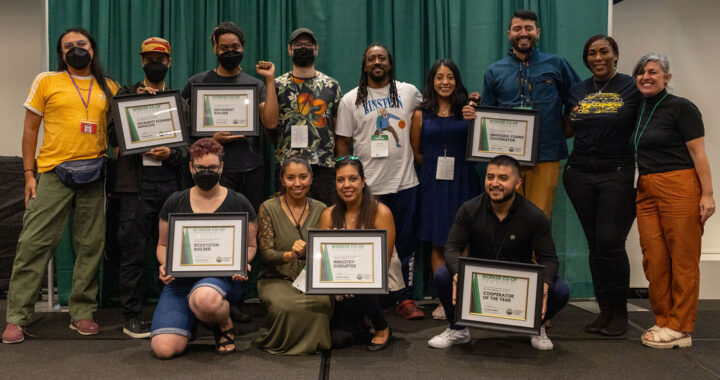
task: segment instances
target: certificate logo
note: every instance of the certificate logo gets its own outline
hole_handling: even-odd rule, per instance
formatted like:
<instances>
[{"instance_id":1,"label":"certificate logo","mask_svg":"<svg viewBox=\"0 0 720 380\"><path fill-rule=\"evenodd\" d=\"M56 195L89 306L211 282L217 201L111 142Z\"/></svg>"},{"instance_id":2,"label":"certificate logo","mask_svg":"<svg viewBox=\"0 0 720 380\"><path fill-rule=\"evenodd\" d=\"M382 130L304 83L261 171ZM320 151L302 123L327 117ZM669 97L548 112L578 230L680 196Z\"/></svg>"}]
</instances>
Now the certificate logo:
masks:
<instances>
[{"instance_id":1,"label":"certificate logo","mask_svg":"<svg viewBox=\"0 0 720 380\"><path fill-rule=\"evenodd\" d=\"M508 315L512 315L513 314L513 310L509 308L506 310L506 312Z\"/></svg>"},{"instance_id":2,"label":"certificate logo","mask_svg":"<svg viewBox=\"0 0 720 380\"><path fill-rule=\"evenodd\" d=\"M357 274L357 276L356 276L358 280L362 280L363 276L362 274Z\"/></svg>"},{"instance_id":3,"label":"certificate logo","mask_svg":"<svg viewBox=\"0 0 720 380\"><path fill-rule=\"evenodd\" d=\"M218 263L221 263L222 261L222 257L218 256L216 259L217 264Z\"/></svg>"}]
</instances>

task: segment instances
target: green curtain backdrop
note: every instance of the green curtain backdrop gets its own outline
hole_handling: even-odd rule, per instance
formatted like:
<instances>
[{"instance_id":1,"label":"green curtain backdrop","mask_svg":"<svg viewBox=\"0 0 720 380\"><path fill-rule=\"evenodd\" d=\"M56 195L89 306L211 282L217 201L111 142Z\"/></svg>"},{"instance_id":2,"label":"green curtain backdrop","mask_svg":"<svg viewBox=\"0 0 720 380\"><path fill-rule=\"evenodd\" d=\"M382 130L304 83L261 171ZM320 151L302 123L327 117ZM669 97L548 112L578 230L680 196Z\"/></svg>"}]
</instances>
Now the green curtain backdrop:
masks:
<instances>
[{"instance_id":1,"label":"green curtain backdrop","mask_svg":"<svg viewBox=\"0 0 720 380\"><path fill-rule=\"evenodd\" d=\"M171 41L173 61L168 78L172 88L181 89L192 74L215 67L216 59L212 52L209 37L214 26L223 21L232 21L242 27L246 36L245 56L241 67L254 76L254 64L259 60L270 60L276 64L276 76L289 70L291 65L286 48L290 32L298 27L310 27L317 36L320 49L316 67L337 79L345 93L355 87L359 79L362 52L369 43L378 42L387 45L395 56L396 79L414 84L421 90L425 75L436 58L451 58L459 65L466 88L481 91L483 73L490 64L504 56L510 47L506 34L509 19L516 9L530 9L539 14L541 34L538 45L541 50L558 54L568 59L582 78L591 75L582 63L581 52L587 37L607 31L607 0L599 0L267 0L49 0L49 43L51 47L50 68L56 67L55 47L58 37L69 27L81 26L89 30L97 40L103 65L110 76L122 84L134 83L144 78L138 53L142 41L151 36L159 36ZM553 231L561 262L561 275L569 282L572 297L591 297L592 288L587 261L587 245L575 213L560 183L553 213ZM268 153L273 149L266 143Z\"/></svg>"}]
</instances>

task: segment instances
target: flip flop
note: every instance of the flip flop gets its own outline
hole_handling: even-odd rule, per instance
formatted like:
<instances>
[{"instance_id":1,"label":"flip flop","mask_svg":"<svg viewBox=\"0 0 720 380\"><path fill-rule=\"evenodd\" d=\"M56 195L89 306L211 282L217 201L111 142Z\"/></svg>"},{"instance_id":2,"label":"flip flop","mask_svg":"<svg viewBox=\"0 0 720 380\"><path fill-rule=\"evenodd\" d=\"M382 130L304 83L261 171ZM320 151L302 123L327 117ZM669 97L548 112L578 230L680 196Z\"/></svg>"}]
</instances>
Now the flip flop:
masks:
<instances>
[{"instance_id":1,"label":"flip flop","mask_svg":"<svg viewBox=\"0 0 720 380\"><path fill-rule=\"evenodd\" d=\"M644 333L642 337L642 344L649 347L661 349L667 349L677 347L683 348L692 346L691 336L688 334L676 331L666 327L653 329L658 326L654 326L654 327L646 331L646 333L650 332L652 336L652 340L646 338Z\"/></svg>"}]
</instances>

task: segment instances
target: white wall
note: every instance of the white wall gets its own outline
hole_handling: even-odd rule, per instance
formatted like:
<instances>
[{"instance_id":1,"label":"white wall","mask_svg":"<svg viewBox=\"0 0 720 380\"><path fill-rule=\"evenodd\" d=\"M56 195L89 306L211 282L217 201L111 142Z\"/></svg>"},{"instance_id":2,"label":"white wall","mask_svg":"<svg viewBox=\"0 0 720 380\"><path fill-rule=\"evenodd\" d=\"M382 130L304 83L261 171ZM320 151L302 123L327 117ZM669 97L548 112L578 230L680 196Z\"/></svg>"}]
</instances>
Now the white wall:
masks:
<instances>
[{"instance_id":1,"label":"white wall","mask_svg":"<svg viewBox=\"0 0 720 380\"><path fill-rule=\"evenodd\" d=\"M717 64L720 60L717 37L720 33L718 18L720 14L720 0L626 0L614 6L613 36L619 44L620 56L618 67L619 72L630 74L638 59L649 52L661 53L668 56L673 77L669 85L673 94L687 98L697 105L703 115L706 134L706 147L712 170L716 202L720 205L720 133L718 129L720 122L720 108L717 104L718 93ZM701 298L720 298L720 277L707 275L720 269L720 215L715 215L705 226L701 263ZM637 231L635 226L628 239L628 248L631 259L631 287L645 287L647 283L642 270Z\"/></svg>"},{"instance_id":2,"label":"white wall","mask_svg":"<svg viewBox=\"0 0 720 380\"><path fill-rule=\"evenodd\" d=\"M0 149L0 156L21 156L21 142L25 110L23 106L31 84L36 75L47 70L45 15L45 0L2 0L0 7L0 44L3 48L3 56L0 60L0 73L3 85L0 95Z\"/></svg>"}]
</instances>

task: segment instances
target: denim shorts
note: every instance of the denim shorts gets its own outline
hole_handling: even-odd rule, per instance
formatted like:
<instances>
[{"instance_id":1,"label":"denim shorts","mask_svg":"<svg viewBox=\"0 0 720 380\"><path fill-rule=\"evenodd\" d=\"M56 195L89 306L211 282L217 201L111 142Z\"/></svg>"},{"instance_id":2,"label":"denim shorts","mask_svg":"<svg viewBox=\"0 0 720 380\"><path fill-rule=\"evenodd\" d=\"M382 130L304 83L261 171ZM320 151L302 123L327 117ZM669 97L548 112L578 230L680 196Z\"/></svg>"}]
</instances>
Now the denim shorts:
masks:
<instances>
[{"instance_id":1,"label":"denim shorts","mask_svg":"<svg viewBox=\"0 0 720 380\"><path fill-rule=\"evenodd\" d=\"M232 304L238 303L241 299L245 287L244 283L233 281L229 278L206 277L208 278L187 278L177 279L164 287L153 315L151 337L160 334L174 334L184 336L193 340L197 319L189 307L189 296L196 288L206 286L214 289Z\"/></svg>"}]
</instances>

